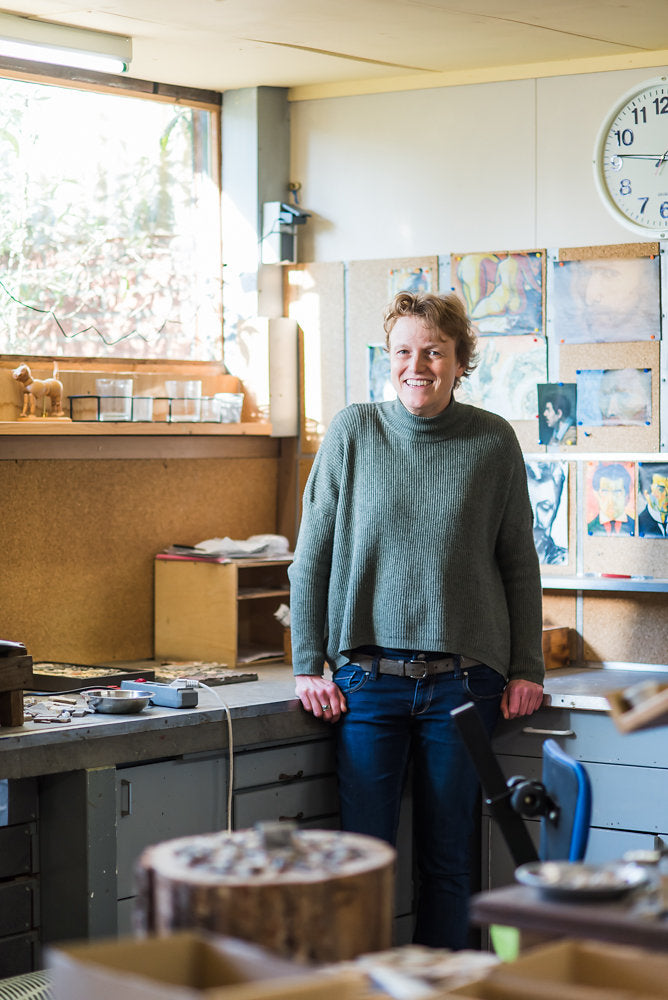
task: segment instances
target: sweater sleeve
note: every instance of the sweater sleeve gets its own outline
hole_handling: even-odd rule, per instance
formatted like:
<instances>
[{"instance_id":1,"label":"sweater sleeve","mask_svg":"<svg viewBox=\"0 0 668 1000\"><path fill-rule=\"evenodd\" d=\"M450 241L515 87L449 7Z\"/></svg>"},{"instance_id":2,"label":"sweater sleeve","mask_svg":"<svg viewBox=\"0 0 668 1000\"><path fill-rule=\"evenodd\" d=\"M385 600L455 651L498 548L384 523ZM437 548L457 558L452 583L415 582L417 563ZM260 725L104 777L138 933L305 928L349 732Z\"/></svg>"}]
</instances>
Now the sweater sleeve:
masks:
<instances>
[{"instance_id":1,"label":"sweater sleeve","mask_svg":"<svg viewBox=\"0 0 668 1000\"><path fill-rule=\"evenodd\" d=\"M340 413L332 422L317 454L304 491L300 529L293 562L289 568L292 653L294 674L322 675L326 658L328 594L334 541L339 484L345 450L344 436L340 430Z\"/></svg>"},{"instance_id":2,"label":"sweater sleeve","mask_svg":"<svg viewBox=\"0 0 668 1000\"><path fill-rule=\"evenodd\" d=\"M519 444L513 434L511 475L508 496L497 540L496 555L504 586L510 625L511 646L508 680L521 679L543 684L545 670L542 652L542 593L539 564L533 538L533 515L528 492L525 465Z\"/></svg>"}]
</instances>

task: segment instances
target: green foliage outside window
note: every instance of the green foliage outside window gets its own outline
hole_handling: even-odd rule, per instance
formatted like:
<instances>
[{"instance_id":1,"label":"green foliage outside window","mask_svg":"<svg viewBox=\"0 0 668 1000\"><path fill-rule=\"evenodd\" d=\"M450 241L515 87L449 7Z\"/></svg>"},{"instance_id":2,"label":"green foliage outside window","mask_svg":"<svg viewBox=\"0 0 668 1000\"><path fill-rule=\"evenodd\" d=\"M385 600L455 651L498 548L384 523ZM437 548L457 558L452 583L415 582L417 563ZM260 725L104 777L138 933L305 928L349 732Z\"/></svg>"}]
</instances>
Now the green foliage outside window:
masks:
<instances>
[{"instance_id":1,"label":"green foliage outside window","mask_svg":"<svg viewBox=\"0 0 668 1000\"><path fill-rule=\"evenodd\" d=\"M216 361L222 357L219 194L212 169L212 113L182 105L12 80L0 80L0 354Z\"/></svg>"}]
</instances>

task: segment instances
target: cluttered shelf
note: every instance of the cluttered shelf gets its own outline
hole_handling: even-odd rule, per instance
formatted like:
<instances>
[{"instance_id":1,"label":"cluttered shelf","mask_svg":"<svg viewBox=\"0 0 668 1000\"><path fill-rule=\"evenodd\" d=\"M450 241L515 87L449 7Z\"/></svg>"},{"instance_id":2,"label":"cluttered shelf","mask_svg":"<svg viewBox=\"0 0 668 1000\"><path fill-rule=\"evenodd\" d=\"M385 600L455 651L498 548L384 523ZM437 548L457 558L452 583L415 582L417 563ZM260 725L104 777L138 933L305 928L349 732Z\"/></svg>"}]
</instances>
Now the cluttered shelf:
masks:
<instances>
[{"instance_id":1,"label":"cluttered shelf","mask_svg":"<svg viewBox=\"0 0 668 1000\"><path fill-rule=\"evenodd\" d=\"M0 435L9 435L19 437L46 436L50 437L92 435L97 436L179 436L261 435L272 436L272 424L265 421L226 423L207 423L139 422L135 423L129 422L72 421L65 419L45 419L30 421L10 421L0 422Z\"/></svg>"}]
</instances>

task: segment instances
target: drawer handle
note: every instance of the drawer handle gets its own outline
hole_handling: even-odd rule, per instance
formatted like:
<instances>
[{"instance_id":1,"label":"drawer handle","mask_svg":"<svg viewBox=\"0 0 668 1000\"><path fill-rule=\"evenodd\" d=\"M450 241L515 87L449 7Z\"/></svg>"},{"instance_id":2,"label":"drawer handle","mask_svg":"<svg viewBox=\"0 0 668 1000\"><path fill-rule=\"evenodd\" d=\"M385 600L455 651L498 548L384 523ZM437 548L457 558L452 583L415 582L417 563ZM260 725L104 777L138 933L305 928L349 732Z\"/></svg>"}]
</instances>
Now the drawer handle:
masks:
<instances>
[{"instance_id":1,"label":"drawer handle","mask_svg":"<svg viewBox=\"0 0 668 1000\"><path fill-rule=\"evenodd\" d=\"M300 810L295 816L290 816L278 815L279 822L296 822L302 820L304 817L304 812Z\"/></svg>"},{"instance_id":2,"label":"drawer handle","mask_svg":"<svg viewBox=\"0 0 668 1000\"><path fill-rule=\"evenodd\" d=\"M132 786L131 781L122 778L120 783L121 791L121 804L120 813L121 817L132 815Z\"/></svg>"},{"instance_id":3,"label":"drawer handle","mask_svg":"<svg viewBox=\"0 0 668 1000\"><path fill-rule=\"evenodd\" d=\"M577 735L573 729L560 730L541 729L532 727L524 727L522 731L527 734L548 736L565 737L569 737Z\"/></svg>"},{"instance_id":4,"label":"drawer handle","mask_svg":"<svg viewBox=\"0 0 668 1000\"><path fill-rule=\"evenodd\" d=\"M303 777L304 772L300 769L299 771L294 774L279 773L278 778L279 781L290 781L299 779Z\"/></svg>"}]
</instances>

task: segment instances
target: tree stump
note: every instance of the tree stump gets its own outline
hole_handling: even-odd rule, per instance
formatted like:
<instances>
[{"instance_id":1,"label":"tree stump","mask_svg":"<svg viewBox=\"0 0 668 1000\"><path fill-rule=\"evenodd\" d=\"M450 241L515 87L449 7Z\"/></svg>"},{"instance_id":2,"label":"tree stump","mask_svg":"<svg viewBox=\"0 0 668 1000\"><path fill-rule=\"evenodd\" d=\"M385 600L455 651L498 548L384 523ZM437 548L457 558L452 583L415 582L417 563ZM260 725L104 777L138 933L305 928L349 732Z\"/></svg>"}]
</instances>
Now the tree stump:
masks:
<instances>
[{"instance_id":1,"label":"tree stump","mask_svg":"<svg viewBox=\"0 0 668 1000\"><path fill-rule=\"evenodd\" d=\"M278 832L279 824L265 824L271 831L249 830L181 838L147 848L137 861L138 897L134 921L138 933L166 933L181 929L205 929L213 933L255 942L274 952L305 963L326 963L349 960L360 954L388 949L392 943L395 850L387 844L369 836L329 831L307 830Z\"/></svg>"}]
</instances>

